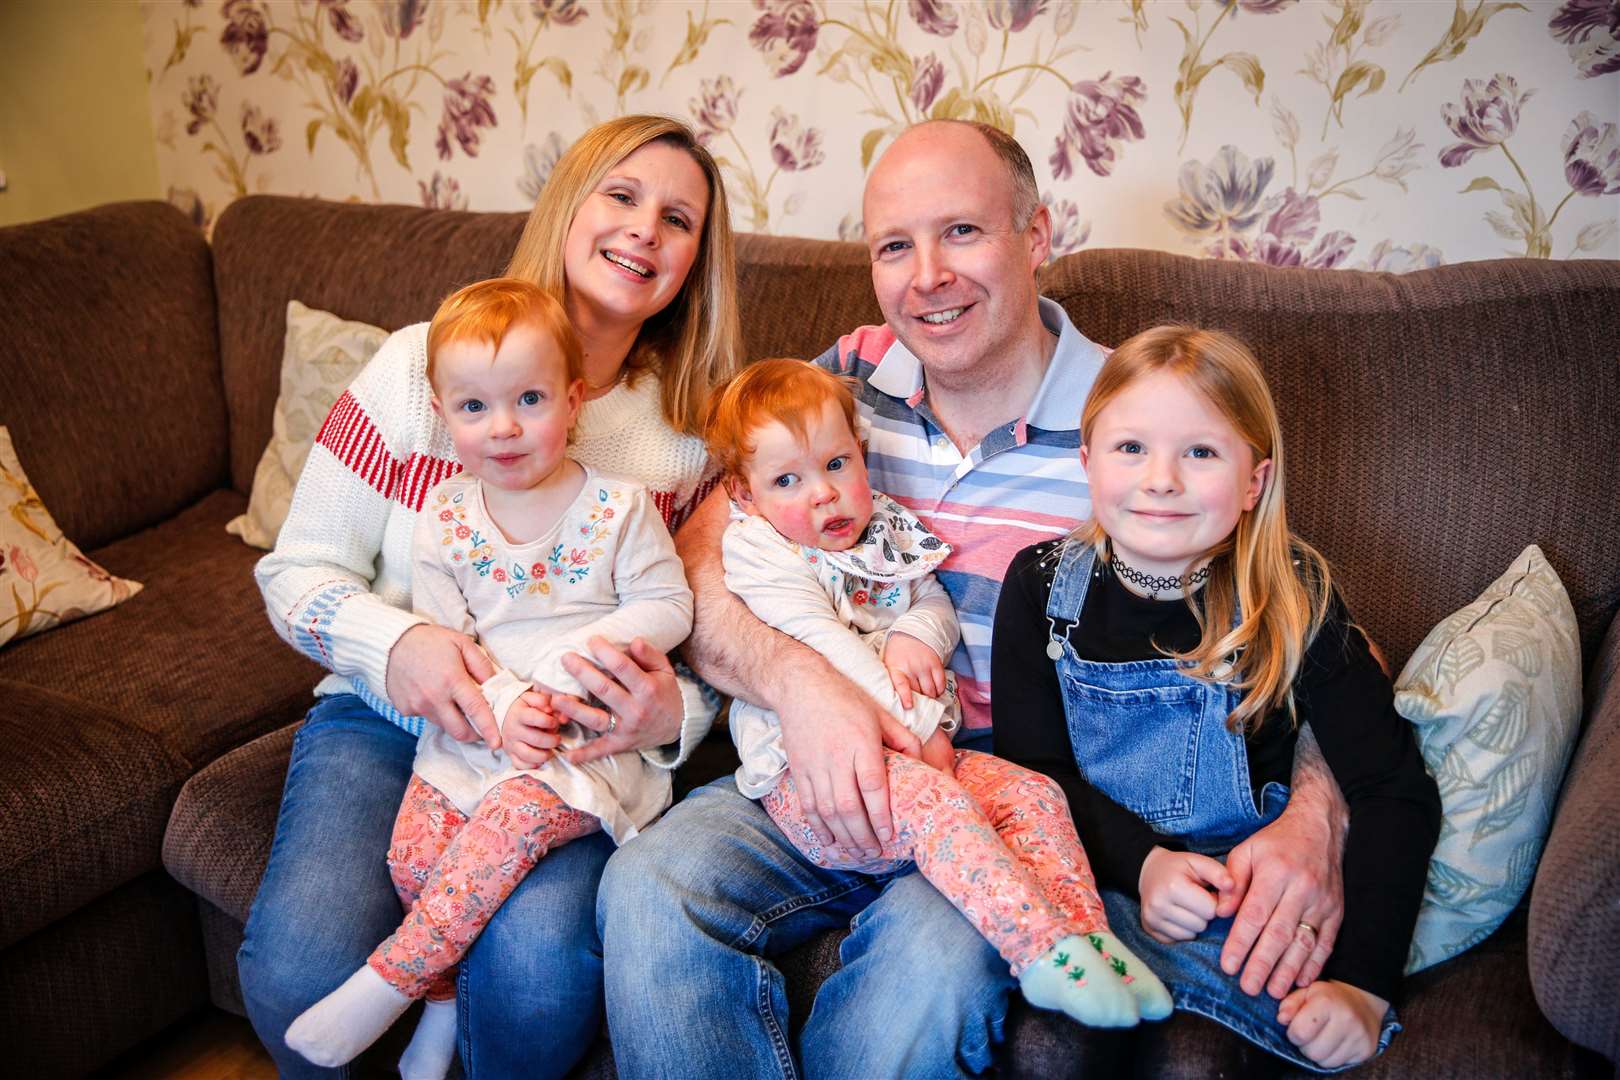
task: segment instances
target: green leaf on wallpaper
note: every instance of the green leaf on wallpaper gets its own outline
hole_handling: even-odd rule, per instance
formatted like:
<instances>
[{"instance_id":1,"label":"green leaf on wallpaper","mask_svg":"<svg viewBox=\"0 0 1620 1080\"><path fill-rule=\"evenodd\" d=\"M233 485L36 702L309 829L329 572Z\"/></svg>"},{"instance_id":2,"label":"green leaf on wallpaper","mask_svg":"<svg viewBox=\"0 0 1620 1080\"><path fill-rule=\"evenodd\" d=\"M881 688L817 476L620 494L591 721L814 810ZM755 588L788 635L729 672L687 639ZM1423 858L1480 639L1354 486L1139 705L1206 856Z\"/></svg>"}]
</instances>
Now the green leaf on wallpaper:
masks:
<instances>
[{"instance_id":1,"label":"green leaf on wallpaper","mask_svg":"<svg viewBox=\"0 0 1620 1080\"><path fill-rule=\"evenodd\" d=\"M1265 75L1256 57L1248 53L1229 53L1219 58L1216 64L1230 70L1242 80L1246 88L1253 94L1258 105L1264 86Z\"/></svg>"},{"instance_id":2,"label":"green leaf on wallpaper","mask_svg":"<svg viewBox=\"0 0 1620 1080\"><path fill-rule=\"evenodd\" d=\"M323 123L321 117L310 121L306 128L306 137L307 151L312 155L314 149L317 135Z\"/></svg>"},{"instance_id":3,"label":"green leaf on wallpaper","mask_svg":"<svg viewBox=\"0 0 1620 1080\"><path fill-rule=\"evenodd\" d=\"M573 82L571 68L561 57L547 57L540 60L536 66L536 70L545 70L550 72L557 80L564 90L566 95L571 96Z\"/></svg>"},{"instance_id":4,"label":"green leaf on wallpaper","mask_svg":"<svg viewBox=\"0 0 1620 1080\"><path fill-rule=\"evenodd\" d=\"M489 12L493 4L499 2L499 0L478 0L477 12L480 25L486 24Z\"/></svg>"},{"instance_id":5,"label":"green leaf on wallpaper","mask_svg":"<svg viewBox=\"0 0 1620 1080\"><path fill-rule=\"evenodd\" d=\"M987 93L973 98L974 119L982 123L988 124L1010 135L1014 133L1015 122L1010 110L995 93Z\"/></svg>"},{"instance_id":6,"label":"green leaf on wallpaper","mask_svg":"<svg viewBox=\"0 0 1620 1080\"><path fill-rule=\"evenodd\" d=\"M363 127L375 103L376 97L376 92L372 86L365 86L358 91L351 102L349 108L356 121Z\"/></svg>"},{"instance_id":7,"label":"green leaf on wallpaper","mask_svg":"<svg viewBox=\"0 0 1620 1080\"><path fill-rule=\"evenodd\" d=\"M887 128L876 128L866 133L863 137L861 143L861 164L863 171L868 168L872 159L877 146L886 133Z\"/></svg>"},{"instance_id":8,"label":"green leaf on wallpaper","mask_svg":"<svg viewBox=\"0 0 1620 1080\"><path fill-rule=\"evenodd\" d=\"M1491 177L1481 176L1474 179L1458 193L1467 193L1485 190L1502 190L1501 185Z\"/></svg>"},{"instance_id":9,"label":"green leaf on wallpaper","mask_svg":"<svg viewBox=\"0 0 1620 1080\"><path fill-rule=\"evenodd\" d=\"M377 96L377 106L381 111L389 130L389 145L397 161L406 169L410 168L407 156L409 137L410 116L407 106L392 94L382 93Z\"/></svg>"},{"instance_id":10,"label":"green leaf on wallpaper","mask_svg":"<svg viewBox=\"0 0 1620 1080\"><path fill-rule=\"evenodd\" d=\"M1338 101L1355 91L1358 85L1365 82L1366 86L1361 92L1361 97L1378 91L1384 84L1387 75L1382 67L1365 60L1359 60L1349 65L1340 76L1333 91L1333 100Z\"/></svg>"},{"instance_id":11,"label":"green leaf on wallpaper","mask_svg":"<svg viewBox=\"0 0 1620 1080\"><path fill-rule=\"evenodd\" d=\"M940 120L945 119L963 119L972 112L972 102L960 89L953 87L937 100L930 111L930 119Z\"/></svg>"},{"instance_id":12,"label":"green leaf on wallpaper","mask_svg":"<svg viewBox=\"0 0 1620 1080\"><path fill-rule=\"evenodd\" d=\"M617 93L621 98L630 93L638 92L646 87L650 80L650 74L643 68L636 65L628 65L618 78Z\"/></svg>"}]
</instances>

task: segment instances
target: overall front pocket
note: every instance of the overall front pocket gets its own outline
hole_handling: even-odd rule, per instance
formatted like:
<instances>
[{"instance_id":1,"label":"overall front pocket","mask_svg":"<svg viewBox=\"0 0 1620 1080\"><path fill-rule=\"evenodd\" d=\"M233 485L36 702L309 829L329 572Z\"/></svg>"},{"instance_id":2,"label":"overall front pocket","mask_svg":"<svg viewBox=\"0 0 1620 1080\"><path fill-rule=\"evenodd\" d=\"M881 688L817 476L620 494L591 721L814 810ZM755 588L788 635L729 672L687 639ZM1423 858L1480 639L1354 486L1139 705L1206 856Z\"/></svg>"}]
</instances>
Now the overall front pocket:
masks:
<instances>
[{"instance_id":1,"label":"overall front pocket","mask_svg":"<svg viewBox=\"0 0 1620 1080\"><path fill-rule=\"evenodd\" d=\"M1117 690L1092 684L1065 672L1061 680L1071 746L1082 774L1098 790L1163 833L1176 833L1191 815L1204 694L1200 685L1185 683L1149 688Z\"/></svg>"}]
</instances>

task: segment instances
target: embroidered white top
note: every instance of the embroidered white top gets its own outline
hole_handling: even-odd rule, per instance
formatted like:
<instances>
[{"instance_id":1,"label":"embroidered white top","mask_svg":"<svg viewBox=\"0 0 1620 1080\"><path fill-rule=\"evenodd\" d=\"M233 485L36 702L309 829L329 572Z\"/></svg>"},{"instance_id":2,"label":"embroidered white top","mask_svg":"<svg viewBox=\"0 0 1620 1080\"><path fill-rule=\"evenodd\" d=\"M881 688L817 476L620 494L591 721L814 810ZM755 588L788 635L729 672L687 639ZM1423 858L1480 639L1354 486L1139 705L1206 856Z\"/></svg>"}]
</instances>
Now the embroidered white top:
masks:
<instances>
[{"instance_id":1,"label":"embroidered white top","mask_svg":"<svg viewBox=\"0 0 1620 1080\"><path fill-rule=\"evenodd\" d=\"M779 534L764 517L748 516L733 504L732 518L721 540L726 584L763 622L814 648L924 741L940 726L953 733L961 718L952 676L941 699L915 694L912 710L905 710L879 657L888 634L899 630L923 641L947 661L959 641L959 630L951 600L931 572L951 551L909 511L880 493L874 493L874 515L858 544L843 552L829 552L796 544ZM760 798L774 787L788 767L776 713L736 699L730 711L730 729L742 762L736 775L738 789L749 798Z\"/></svg>"},{"instance_id":2,"label":"embroidered white top","mask_svg":"<svg viewBox=\"0 0 1620 1080\"><path fill-rule=\"evenodd\" d=\"M520 695L537 684L582 697L590 696L560 664L565 652L586 652L585 643L594 634L622 645L638 635L666 653L686 638L692 623L692 597L672 541L645 487L587 469L582 490L548 532L522 544L509 542L487 512L481 481L463 472L432 488L416 521L412 546L412 585L415 611L437 624L476 637L498 668L482 689L500 723ZM634 753L622 753L576 766L557 756L535 770L518 770L504 751L454 740L433 724L420 735L414 770L469 815L492 785L526 772L548 784L569 805L598 817L616 842L625 842L670 805L670 774ZM564 728L564 748L576 747L596 735L571 723Z\"/></svg>"}]
</instances>

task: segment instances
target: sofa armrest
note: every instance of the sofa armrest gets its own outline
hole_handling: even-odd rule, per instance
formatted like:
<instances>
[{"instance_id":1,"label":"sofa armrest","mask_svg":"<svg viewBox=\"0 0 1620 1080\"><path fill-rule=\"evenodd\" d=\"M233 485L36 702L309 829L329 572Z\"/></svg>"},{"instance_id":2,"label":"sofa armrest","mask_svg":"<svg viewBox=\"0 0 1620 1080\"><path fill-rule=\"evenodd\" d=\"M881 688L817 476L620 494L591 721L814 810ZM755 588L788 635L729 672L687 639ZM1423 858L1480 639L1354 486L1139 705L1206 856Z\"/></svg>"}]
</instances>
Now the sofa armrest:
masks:
<instances>
[{"instance_id":1,"label":"sofa armrest","mask_svg":"<svg viewBox=\"0 0 1620 1080\"><path fill-rule=\"evenodd\" d=\"M1545 1016L1568 1039L1620 1061L1620 929L1620 783L1620 617L1612 621L1588 680L1584 733L1569 768L1552 828L1534 883L1530 907L1528 949L1531 980L1537 1002Z\"/></svg>"}]
</instances>

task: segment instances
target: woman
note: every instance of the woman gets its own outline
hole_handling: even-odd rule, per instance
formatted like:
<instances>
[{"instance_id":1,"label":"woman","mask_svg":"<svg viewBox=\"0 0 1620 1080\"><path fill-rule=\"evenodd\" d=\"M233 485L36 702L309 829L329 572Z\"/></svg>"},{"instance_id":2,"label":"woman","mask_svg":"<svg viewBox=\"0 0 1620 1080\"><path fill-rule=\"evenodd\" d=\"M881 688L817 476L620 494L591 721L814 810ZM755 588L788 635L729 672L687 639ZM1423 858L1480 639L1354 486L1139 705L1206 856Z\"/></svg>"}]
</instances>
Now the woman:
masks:
<instances>
[{"instance_id":1,"label":"woman","mask_svg":"<svg viewBox=\"0 0 1620 1080\"><path fill-rule=\"evenodd\" d=\"M271 857L248 921L238 966L249 1015L284 1076L321 1074L280 1041L291 1019L342 981L400 918L383 856L424 718L458 739L499 739L477 684L493 672L472 640L411 615L409 544L423 491L458 468L448 434L428 404L425 322L394 333L335 407L304 470L276 548L255 570L275 628L289 643L331 670L295 740ZM731 375L738 352L732 237L723 184L714 161L679 120L634 115L593 127L563 156L531 214L507 272L558 294L584 347L587 394L571 453L586 464L641 480L673 527L713 483L698 430L707 389ZM582 1055L601 1023L601 969L591 901L612 843L599 835L560 849L522 883L466 957L458 985L459 1050L468 1076L566 1072ZM602 733L594 753L639 750L656 765L674 769L706 732L714 711L694 684L675 675L665 657L637 641L624 650L599 640L568 668L608 709L569 699L562 706L570 719Z\"/></svg>"}]
</instances>

